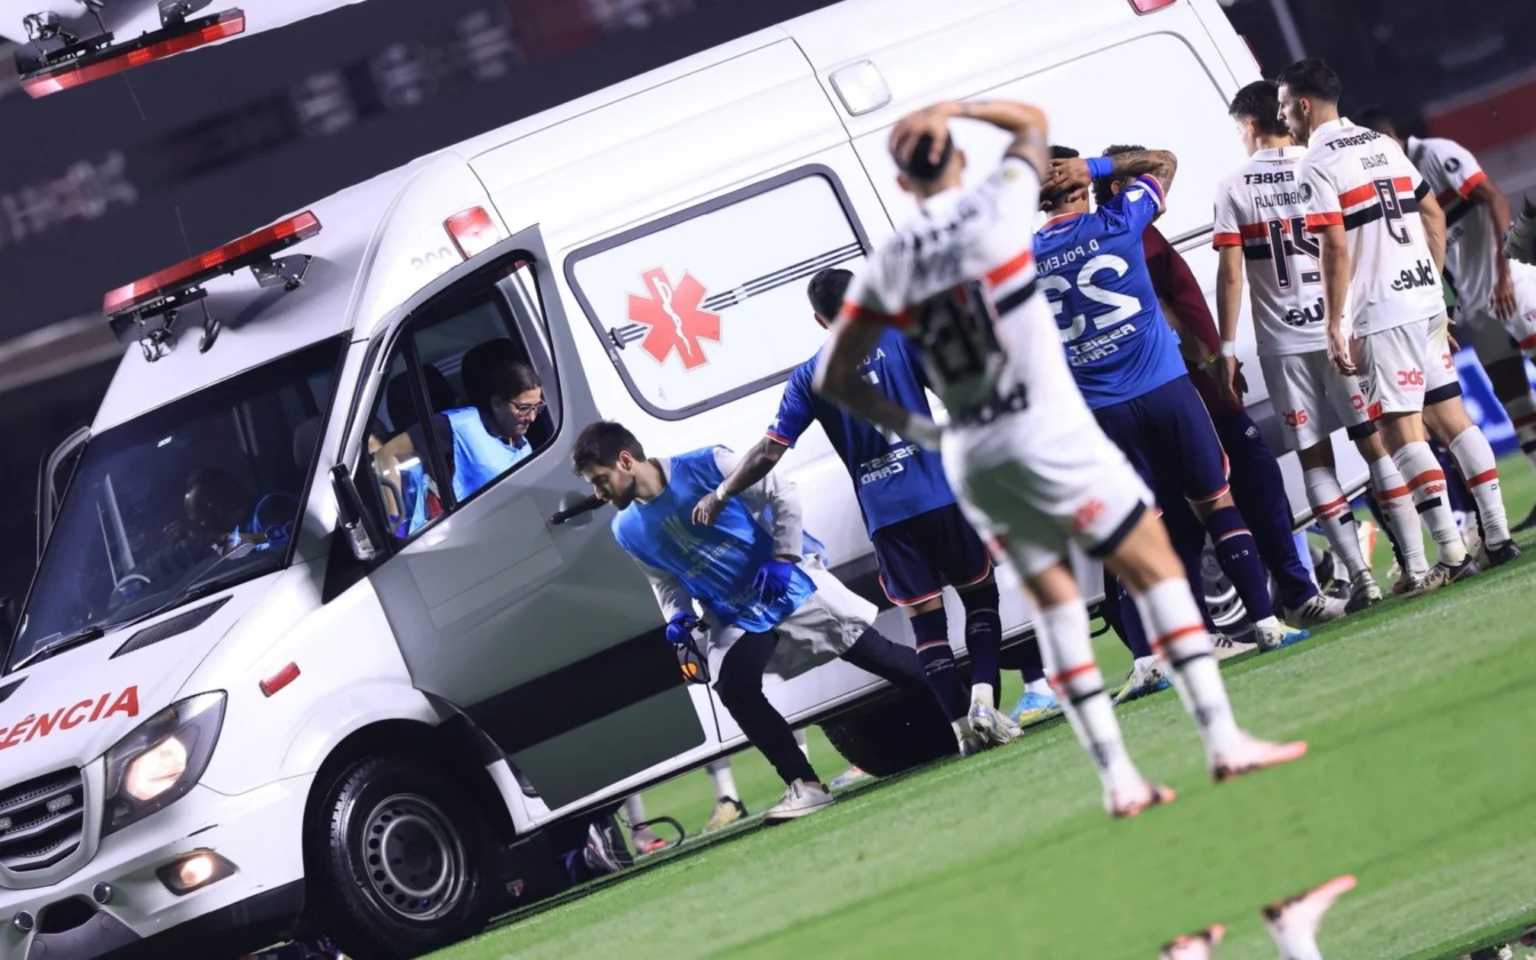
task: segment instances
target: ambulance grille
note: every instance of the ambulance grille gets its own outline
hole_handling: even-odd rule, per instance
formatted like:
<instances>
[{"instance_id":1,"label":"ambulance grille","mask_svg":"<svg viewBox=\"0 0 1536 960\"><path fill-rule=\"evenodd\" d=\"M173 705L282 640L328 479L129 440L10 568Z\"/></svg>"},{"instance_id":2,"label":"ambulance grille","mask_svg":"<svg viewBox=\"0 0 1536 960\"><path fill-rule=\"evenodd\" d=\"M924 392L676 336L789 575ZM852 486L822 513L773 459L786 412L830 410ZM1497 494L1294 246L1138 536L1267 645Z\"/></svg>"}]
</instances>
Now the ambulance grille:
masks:
<instances>
[{"instance_id":1,"label":"ambulance grille","mask_svg":"<svg viewBox=\"0 0 1536 960\"><path fill-rule=\"evenodd\" d=\"M58 863L76 851L82 842L85 819L85 802L83 776L77 768L53 773L0 791L0 865L14 872L23 873L45 869Z\"/></svg>"}]
</instances>

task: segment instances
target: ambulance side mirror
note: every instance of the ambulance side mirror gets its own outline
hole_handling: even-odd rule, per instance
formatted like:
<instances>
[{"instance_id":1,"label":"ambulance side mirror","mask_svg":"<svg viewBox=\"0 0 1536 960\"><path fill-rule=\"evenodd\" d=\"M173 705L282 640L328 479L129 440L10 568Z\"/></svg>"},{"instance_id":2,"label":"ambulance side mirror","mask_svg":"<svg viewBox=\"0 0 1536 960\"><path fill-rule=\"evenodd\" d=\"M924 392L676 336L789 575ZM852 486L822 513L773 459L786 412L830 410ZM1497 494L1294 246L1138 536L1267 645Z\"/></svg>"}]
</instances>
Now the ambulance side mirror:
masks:
<instances>
[{"instance_id":1,"label":"ambulance side mirror","mask_svg":"<svg viewBox=\"0 0 1536 960\"><path fill-rule=\"evenodd\" d=\"M362 563L370 563L378 557L378 551L363 522L365 508L351 476L343 465L335 465L330 470L331 482L338 508L338 531L345 539L354 557Z\"/></svg>"}]
</instances>

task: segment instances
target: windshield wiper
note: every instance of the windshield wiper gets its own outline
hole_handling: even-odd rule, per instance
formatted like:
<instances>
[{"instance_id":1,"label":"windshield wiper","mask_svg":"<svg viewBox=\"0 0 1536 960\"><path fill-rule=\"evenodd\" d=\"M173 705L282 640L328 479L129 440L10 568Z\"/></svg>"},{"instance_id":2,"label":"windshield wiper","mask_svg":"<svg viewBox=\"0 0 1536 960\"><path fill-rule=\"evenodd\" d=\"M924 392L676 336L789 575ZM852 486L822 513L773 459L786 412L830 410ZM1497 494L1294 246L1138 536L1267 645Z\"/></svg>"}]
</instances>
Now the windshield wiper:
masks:
<instances>
[{"instance_id":1,"label":"windshield wiper","mask_svg":"<svg viewBox=\"0 0 1536 960\"><path fill-rule=\"evenodd\" d=\"M53 641L36 649L13 665L8 672L13 672L21 669L33 662L74 647L102 638L106 634L102 626L92 626L76 633Z\"/></svg>"}]
</instances>

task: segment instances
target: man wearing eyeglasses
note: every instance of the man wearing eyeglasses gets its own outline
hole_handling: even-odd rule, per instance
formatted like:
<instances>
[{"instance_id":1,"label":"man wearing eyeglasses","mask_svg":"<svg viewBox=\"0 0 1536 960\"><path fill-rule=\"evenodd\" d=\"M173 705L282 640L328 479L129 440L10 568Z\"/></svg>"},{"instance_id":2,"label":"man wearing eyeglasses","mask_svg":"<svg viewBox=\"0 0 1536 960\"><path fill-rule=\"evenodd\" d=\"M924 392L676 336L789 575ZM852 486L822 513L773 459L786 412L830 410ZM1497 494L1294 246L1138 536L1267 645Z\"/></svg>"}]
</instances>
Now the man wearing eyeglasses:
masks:
<instances>
[{"instance_id":1,"label":"man wearing eyeglasses","mask_svg":"<svg viewBox=\"0 0 1536 960\"><path fill-rule=\"evenodd\" d=\"M529 431L545 407L541 380L532 368L518 360L503 357L483 372L483 376L466 377L466 385L474 405L446 410L441 415L451 429L453 488L456 498L462 501L530 455L534 448L528 438Z\"/></svg>"}]
</instances>

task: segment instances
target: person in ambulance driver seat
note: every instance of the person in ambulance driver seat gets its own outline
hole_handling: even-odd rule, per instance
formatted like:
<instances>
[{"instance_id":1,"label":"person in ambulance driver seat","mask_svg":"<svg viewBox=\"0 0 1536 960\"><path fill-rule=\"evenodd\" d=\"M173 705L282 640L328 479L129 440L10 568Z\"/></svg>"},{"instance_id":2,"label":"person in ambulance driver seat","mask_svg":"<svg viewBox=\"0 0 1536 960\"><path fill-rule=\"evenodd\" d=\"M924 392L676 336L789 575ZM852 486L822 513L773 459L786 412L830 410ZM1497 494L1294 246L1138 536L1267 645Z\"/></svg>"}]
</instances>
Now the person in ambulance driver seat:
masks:
<instances>
[{"instance_id":1,"label":"person in ambulance driver seat","mask_svg":"<svg viewBox=\"0 0 1536 960\"><path fill-rule=\"evenodd\" d=\"M1320 238L1328 356L1340 374L1360 376L1367 407L1439 550L1438 563L1430 569L1416 536L1399 545L1406 564L1396 591L1413 596L1477 574L1479 564L1469 553L1448 504L1444 472L1425 439L1427 420L1451 451L1475 496L1495 564L1513 556L1492 449L1464 412L1448 342L1448 319L1440 280L1445 256L1445 216L1430 188L1394 140L1338 115L1342 82L1323 61L1308 58L1291 65L1277 78L1280 114L1297 140L1309 144L1299 168L1307 229Z\"/></svg>"},{"instance_id":2,"label":"person in ambulance driver seat","mask_svg":"<svg viewBox=\"0 0 1536 960\"><path fill-rule=\"evenodd\" d=\"M707 660L715 691L748 740L767 758L787 785L782 800L763 815L768 822L799 818L826 808L834 799L801 750L789 725L762 693L766 670L788 679L838 657L926 700L931 694L914 650L891 642L874 628L877 607L850 591L827 571L820 556L821 544L803 530L801 506L795 485L771 473L730 501L710 527L694 523L691 515L697 502L738 468L740 458L724 447L705 447L664 460L647 458L637 438L617 422L599 421L586 426L573 445L573 470L592 486L595 495L619 509L611 528L617 542L637 563L650 582L667 623L666 636L673 645L689 644L700 620L693 611L697 600L709 631Z\"/></svg>"},{"instance_id":3,"label":"person in ambulance driver seat","mask_svg":"<svg viewBox=\"0 0 1536 960\"><path fill-rule=\"evenodd\" d=\"M1049 306L1037 290L1033 250L1042 171L1048 166L1047 121L1039 110L1023 103L940 103L902 118L891 132L890 147L902 187L918 199L919 212L870 256L857 276L817 367L813 388L851 413L930 449L942 448L945 472L968 517L1015 565L1038 615L1034 623L1046 665L1069 722L1101 778L1103 806L1112 817L1130 816L1173 799L1172 791L1146 780L1130 760L1092 648L1087 610L1067 559L1072 542L1108 565L1127 584L1206 747L1208 769L1217 782L1297 759L1307 751L1304 743L1275 744L1259 740L1238 728L1188 580L1161 524L1149 509L1153 497L1123 453L1103 433L1074 383ZM860 363L893 325L917 347L930 382L953 418L944 431L930 419L895 402L860 376ZM962 117L981 120L1012 135L999 167L973 189L963 187L963 162L950 137L949 122Z\"/></svg>"},{"instance_id":4,"label":"person in ambulance driver seat","mask_svg":"<svg viewBox=\"0 0 1536 960\"><path fill-rule=\"evenodd\" d=\"M486 370L483 385L479 377L465 378L476 382L466 384L473 406L450 409L434 416L440 447L451 451L453 492L462 501L530 455L534 449L528 438L529 431L545 407L540 379L532 368L520 361L503 358Z\"/></svg>"},{"instance_id":5,"label":"person in ambulance driver seat","mask_svg":"<svg viewBox=\"0 0 1536 960\"><path fill-rule=\"evenodd\" d=\"M818 357L812 357L792 371L776 416L763 439L747 453L737 471L700 501L694 512L695 522L711 524L729 499L766 476L812 424L819 422L850 474L880 569L880 581L888 599L906 611L913 629L918 656L941 703L947 706L963 756L975 752L984 744L1009 743L1020 731L995 709L1001 642L998 590L987 550L956 505L939 457L900 437L886 434L814 394L810 385ZM927 380L901 332L888 329L861 365L861 376L893 400L928 416ZM949 640L942 590L946 582L956 589L966 610L965 634L971 659L969 696L963 695ZM813 277L808 292L816 322L826 328L838 314L853 274L846 270L827 268Z\"/></svg>"},{"instance_id":6,"label":"person in ambulance driver seat","mask_svg":"<svg viewBox=\"0 0 1536 960\"><path fill-rule=\"evenodd\" d=\"M1474 350L1514 428L1524 453L1536 466L1536 395L1526 374L1525 357L1536 357L1536 268L1508 259L1501 248L1512 218L1509 202L1471 152L1455 141L1439 138L1402 138L1393 119L1382 109L1364 110L1359 123L1394 139L1414 163L1446 212L1446 277L1459 302L1455 329L1469 331ZM1536 527L1535 509L1515 530Z\"/></svg>"}]
</instances>

